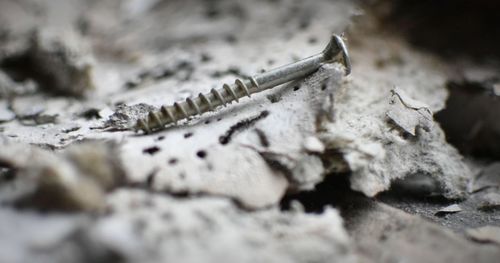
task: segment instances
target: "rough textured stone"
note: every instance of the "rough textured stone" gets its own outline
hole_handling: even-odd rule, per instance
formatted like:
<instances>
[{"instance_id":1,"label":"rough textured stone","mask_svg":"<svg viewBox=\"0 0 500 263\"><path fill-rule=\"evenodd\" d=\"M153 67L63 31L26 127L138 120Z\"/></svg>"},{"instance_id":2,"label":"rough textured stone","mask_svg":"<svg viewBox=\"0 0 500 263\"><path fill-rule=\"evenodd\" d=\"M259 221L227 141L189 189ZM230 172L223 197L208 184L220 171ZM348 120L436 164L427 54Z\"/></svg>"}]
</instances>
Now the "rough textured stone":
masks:
<instances>
[{"instance_id":1,"label":"rough textured stone","mask_svg":"<svg viewBox=\"0 0 500 263\"><path fill-rule=\"evenodd\" d=\"M439 125L431 120L431 112L441 109L444 105L447 91L444 85L445 73L439 62L412 49L400 40L388 38L383 39L376 36L363 35L363 39L353 47L353 64L355 68L353 75L335 94L335 116L332 121L323 120L321 137L327 149L342 153L342 161L346 162L351 173L351 187L371 197L389 188L391 180L417 174L429 175L437 179L446 197L453 198L462 198L466 196L468 183L473 175L458 152L445 141L445 136ZM382 66L376 67L378 59L386 62ZM395 84L398 90L393 90Z\"/></svg>"},{"instance_id":2,"label":"rough textured stone","mask_svg":"<svg viewBox=\"0 0 500 263\"><path fill-rule=\"evenodd\" d=\"M215 262L228 261L248 262L261 261L284 262L308 262L315 261L354 262L355 258L350 247L350 242L342 226L342 222L338 214L331 208L321 215L305 214L299 211L283 213L276 209L265 210L249 213L238 209L226 199L210 198L183 200L157 195L153 195L140 191L118 191L110 197L108 205L113 211L111 215L97 221L91 232L91 238L103 246L112 248L117 253L134 262L149 262L177 260L185 262Z\"/></svg>"},{"instance_id":3,"label":"rough textured stone","mask_svg":"<svg viewBox=\"0 0 500 263\"><path fill-rule=\"evenodd\" d=\"M83 211L94 211L102 209L105 196L105 191L114 188L118 185L122 184L125 176L121 164L117 158L117 146L110 143L95 143L91 142L72 146L59 155L38 148L20 144L2 144L2 151L0 155L0 163L11 171L13 178L9 181L2 183L0 198L2 203L23 207L32 207L42 210Z\"/></svg>"}]
</instances>

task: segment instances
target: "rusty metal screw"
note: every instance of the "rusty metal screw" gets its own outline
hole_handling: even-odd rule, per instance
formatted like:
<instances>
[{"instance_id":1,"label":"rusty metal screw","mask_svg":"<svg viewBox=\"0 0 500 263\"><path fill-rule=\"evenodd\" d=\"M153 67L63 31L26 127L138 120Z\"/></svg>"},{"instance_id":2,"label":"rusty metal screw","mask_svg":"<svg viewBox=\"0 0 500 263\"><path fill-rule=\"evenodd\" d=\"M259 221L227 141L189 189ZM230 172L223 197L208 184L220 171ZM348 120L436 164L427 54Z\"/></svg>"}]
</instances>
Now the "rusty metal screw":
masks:
<instances>
[{"instance_id":1,"label":"rusty metal screw","mask_svg":"<svg viewBox=\"0 0 500 263\"><path fill-rule=\"evenodd\" d=\"M346 69L345 74L350 74L351 68L350 60L347 48L341 37L337 35L332 35L330 42L324 50L320 53L296 62L256 75L245 80L236 79L235 84L225 84L219 89L213 89L208 93L204 94L200 93L196 98L188 98L184 101L176 102L171 106L162 106L160 110L150 112L146 118L139 119L134 127L136 131L141 130L147 133L160 129L171 123L177 124L178 121L184 119L210 111L214 111L217 107L221 105L225 106L233 101L239 102L240 98L269 89L296 79L302 78L316 71L323 63L333 63L341 59Z\"/></svg>"}]
</instances>

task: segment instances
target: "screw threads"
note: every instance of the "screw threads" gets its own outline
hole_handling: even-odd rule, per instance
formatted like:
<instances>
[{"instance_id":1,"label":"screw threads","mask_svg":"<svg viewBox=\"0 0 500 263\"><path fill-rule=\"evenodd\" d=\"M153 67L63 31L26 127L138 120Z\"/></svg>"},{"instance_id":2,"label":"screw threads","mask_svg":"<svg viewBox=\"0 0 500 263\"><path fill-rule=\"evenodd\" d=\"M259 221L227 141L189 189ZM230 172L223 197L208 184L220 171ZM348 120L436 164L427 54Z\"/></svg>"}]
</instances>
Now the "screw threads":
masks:
<instances>
[{"instance_id":1,"label":"screw threads","mask_svg":"<svg viewBox=\"0 0 500 263\"><path fill-rule=\"evenodd\" d=\"M333 35L329 43L323 52L297 62L274 69L244 80L236 79L234 84L223 84L222 88L216 89L212 89L206 94L201 93L196 97L192 98L188 98L184 101L176 102L171 106L162 106L159 111L150 112L147 117L138 120L134 127L136 131L141 130L147 133L163 128L164 126L172 123L177 124L178 120L186 119L192 116L199 115L209 111L213 111L219 106L225 106L233 101L239 102L239 99L245 96L249 97L253 94L306 76L314 72L324 63L331 63L337 61L339 54L341 54L341 59L346 69L345 72L347 76L350 72L350 61L347 48L341 37Z\"/></svg>"},{"instance_id":2,"label":"screw threads","mask_svg":"<svg viewBox=\"0 0 500 263\"><path fill-rule=\"evenodd\" d=\"M136 130L141 130L148 133L161 128L171 123L176 123L180 120L188 118L196 115L200 115L206 112L212 111L219 106L225 106L233 101L239 102L239 99L245 96L249 97L254 93L260 91L258 83L254 80L245 80L237 79L233 85L225 84L219 89L212 89L210 92L205 94L201 93L196 97L190 97L181 102L176 102L171 106L162 106L159 111L153 111L149 113L147 117L138 120L135 127Z\"/></svg>"}]
</instances>

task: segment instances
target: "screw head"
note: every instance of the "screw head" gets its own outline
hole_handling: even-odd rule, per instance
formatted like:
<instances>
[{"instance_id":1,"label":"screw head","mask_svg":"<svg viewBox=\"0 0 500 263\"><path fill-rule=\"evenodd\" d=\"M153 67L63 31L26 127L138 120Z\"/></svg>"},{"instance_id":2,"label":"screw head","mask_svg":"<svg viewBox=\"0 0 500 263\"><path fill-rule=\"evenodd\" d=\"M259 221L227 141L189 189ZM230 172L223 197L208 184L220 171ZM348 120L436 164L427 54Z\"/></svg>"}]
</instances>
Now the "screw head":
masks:
<instances>
[{"instance_id":1,"label":"screw head","mask_svg":"<svg viewBox=\"0 0 500 263\"><path fill-rule=\"evenodd\" d=\"M342 37L334 34L331 37L330 41L327 46L323 51L324 56L326 61L328 62L332 62L336 60L336 58L340 55L343 63L346 69L345 75L349 75L351 72L351 64L347 46L344 41Z\"/></svg>"}]
</instances>

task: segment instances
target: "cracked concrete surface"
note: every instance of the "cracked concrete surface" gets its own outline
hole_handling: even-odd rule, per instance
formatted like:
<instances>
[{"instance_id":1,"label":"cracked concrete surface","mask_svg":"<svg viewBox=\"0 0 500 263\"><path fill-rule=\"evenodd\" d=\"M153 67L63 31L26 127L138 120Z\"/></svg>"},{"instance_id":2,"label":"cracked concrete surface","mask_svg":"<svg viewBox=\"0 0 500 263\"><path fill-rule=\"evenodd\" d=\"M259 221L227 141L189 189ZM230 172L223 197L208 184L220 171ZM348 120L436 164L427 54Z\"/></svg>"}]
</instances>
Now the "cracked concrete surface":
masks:
<instances>
[{"instance_id":1,"label":"cracked concrete surface","mask_svg":"<svg viewBox=\"0 0 500 263\"><path fill-rule=\"evenodd\" d=\"M446 107L448 66L444 60L414 48L398 35L380 33L368 6L348 1L203 1L119 0L104 1L22 1L0 3L0 202L0 261L7 262L152 262L174 261L371 262L418 259L422 253L429 263L452 259L462 263L477 257L484 263L500 255L493 244L480 245L481 239L495 244L496 235L486 236L481 228L499 221L495 169L480 178L474 172L485 165L470 165L447 140L433 114ZM315 54L322 50L332 34L346 32L354 70L347 78L340 63L324 65L310 76L258 94L152 134L136 133L128 128L147 112L233 81ZM436 209L450 204L421 204L415 201L406 206L392 198L393 189L376 200L361 199L371 208L345 206L335 201L345 198L347 203L360 199L349 188L372 198L405 180L422 176L429 178L426 191L452 203L460 198L462 211L427 222L412 213L432 217ZM289 210L282 205L289 195L322 192L321 188L333 193L349 191L348 195L326 196L312 204L334 204L320 213L309 213L310 207L303 199L289 204ZM324 184L333 178L351 181L344 186ZM445 243L446 252L439 256L433 244ZM467 235L459 235L437 224L459 231L470 228ZM474 210L480 202L486 209ZM411 240L419 241L414 249Z\"/></svg>"}]
</instances>

